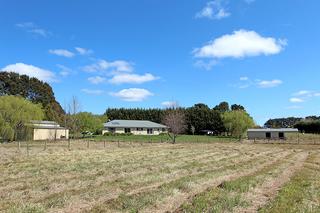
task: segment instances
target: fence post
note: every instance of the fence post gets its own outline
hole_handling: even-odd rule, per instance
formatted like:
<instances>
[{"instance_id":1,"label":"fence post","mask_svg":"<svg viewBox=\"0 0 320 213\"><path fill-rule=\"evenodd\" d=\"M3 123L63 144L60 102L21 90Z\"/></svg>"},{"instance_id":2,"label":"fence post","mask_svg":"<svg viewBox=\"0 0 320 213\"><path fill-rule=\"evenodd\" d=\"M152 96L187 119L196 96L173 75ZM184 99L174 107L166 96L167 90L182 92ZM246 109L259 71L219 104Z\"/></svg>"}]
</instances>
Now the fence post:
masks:
<instances>
[{"instance_id":1,"label":"fence post","mask_svg":"<svg viewBox=\"0 0 320 213\"><path fill-rule=\"evenodd\" d=\"M28 140L26 141L27 145L27 156L29 156L29 144Z\"/></svg>"},{"instance_id":2,"label":"fence post","mask_svg":"<svg viewBox=\"0 0 320 213\"><path fill-rule=\"evenodd\" d=\"M20 151L21 146L21 142L19 140L18 142L18 150Z\"/></svg>"},{"instance_id":3,"label":"fence post","mask_svg":"<svg viewBox=\"0 0 320 213\"><path fill-rule=\"evenodd\" d=\"M69 137L68 140L68 150L71 151L71 142Z\"/></svg>"},{"instance_id":4,"label":"fence post","mask_svg":"<svg viewBox=\"0 0 320 213\"><path fill-rule=\"evenodd\" d=\"M106 141L104 139L104 149L106 146Z\"/></svg>"},{"instance_id":5,"label":"fence post","mask_svg":"<svg viewBox=\"0 0 320 213\"><path fill-rule=\"evenodd\" d=\"M120 146L120 142L118 138L118 144L117 142L118 146L119 148Z\"/></svg>"},{"instance_id":6,"label":"fence post","mask_svg":"<svg viewBox=\"0 0 320 213\"><path fill-rule=\"evenodd\" d=\"M45 140L44 143L44 152L47 148L47 140Z\"/></svg>"},{"instance_id":7,"label":"fence post","mask_svg":"<svg viewBox=\"0 0 320 213\"><path fill-rule=\"evenodd\" d=\"M87 142L87 148L90 148L89 141L88 139Z\"/></svg>"}]
</instances>

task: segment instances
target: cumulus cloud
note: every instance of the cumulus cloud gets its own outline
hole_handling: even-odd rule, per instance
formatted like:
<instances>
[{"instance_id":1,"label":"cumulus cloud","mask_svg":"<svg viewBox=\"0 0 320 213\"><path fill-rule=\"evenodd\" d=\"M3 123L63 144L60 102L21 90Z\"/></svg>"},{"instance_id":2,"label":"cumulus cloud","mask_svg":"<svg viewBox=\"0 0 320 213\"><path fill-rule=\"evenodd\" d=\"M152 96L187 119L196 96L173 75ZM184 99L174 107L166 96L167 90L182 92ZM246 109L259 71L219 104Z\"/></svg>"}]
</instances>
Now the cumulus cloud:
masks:
<instances>
[{"instance_id":1,"label":"cumulus cloud","mask_svg":"<svg viewBox=\"0 0 320 213\"><path fill-rule=\"evenodd\" d=\"M83 67L83 70L87 72L98 72L109 71L128 72L132 72L133 68L131 63L123 60L119 60L108 62L110 61L102 60L98 60L97 62L87 66Z\"/></svg>"},{"instance_id":2,"label":"cumulus cloud","mask_svg":"<svg viewBox=\"0 0 320 213\"><path fill-rule=\"evenodd\" d=\"M161 103L162 106L166 108L176 108L178 105L179 104L175 101L165 101Z\"/></svg>"},{"instance_id":3,"label":"cumulus cloud","mask_svg":"<svg viewBox=\"0 0 320 213\"><path fill-rule=\"evenodd\" d=\"M97 90L85 89L80 90L84 93L91 95L100 95L104 93L105 92L101 90Z\"/></svg>"},{"instance_id":4,"label":"cumulus cloud","mask_svg":"<svg viewBox=\"0 0 320 213\"><path fill-rule=\"evenodd\" d=\"M134 84L139 84L155 80L158 78L149 73L143 74L145 75L132 74L128 74L124 73L126 74L119 74L112 77L109 81L110 83L115 84L129 83Z\"/></svg>"},{"instance_id":5,"label":"cumulus cloud","mask_svg":"<svg viewBox=\"0 0 320 213\"><path fill-rule=\"evenodd\" d=\"M292 97L294 98L290 98L289 101L293 103L301 103L305 101L301 98Z\"/></svg>"},{"instance_id":6,"label":"cumulus cloud","mask_svg":"<svg viewBox=\"0 0 320 213\"><path fill-rule=\"evenodd\" d=\"M135 102L142 101L148 98L149 97L155 95L149 91L145 89L137 88L130 88L128 89L124 89L114 93L115 92L110 93L112 96L120 98L122 100L131 102Z\"/></svg>"},{"instance_id":7,"label":"cumulus cloud","mask_svg":"<svg viewBox=\"0 0 320 213\"><path fill-rule=\"evenodd\" d=\"M231 15L225 8L226 1L222 0L216 0L208 2L207 2L205 7L194 16L197 18L206 18L219 20L230 16Z\"/></svg>"},{"instance_id":8,"label":"cumulus cloud","mask_svg":"<svg viewBox=\"0 0 320 213\"><path fill-rule=\"evenodd\" d=\"M260 35L254 31L249 31L241 29L242 30L235 31L231 34L224 35L211 41L206 45L200 48L196 48L193 53L196 58L225 58L229 57L234 58L239 58L255 56L264 55L272 55L280 53L284 48L287 44L285 40L273 38L274 37L264 37Z\"/></svg>"},{"instance_id":9,"label":"cumulus cloud","mask_svg":"<svg viewBox=\"0 0 320 213\"><path fill-rule=\"evenodd\" d=\"M107 79L103 77L97 76L93 76L95 77L89 77L88 80L90 82L93 84L98 84L106 82Z\"/></svg>"},{"instance_id":10,"label":"cumulus cloud","mask_svg":"<svg viewBox=\"0 0 320 213\"><path fill-rule=\"evenodd\" d=\"M48 31L42 28L38 27L35 23L31 22L23 22L25 23L20 23L16 24L16 28L17 27L26 31L27 32L37 36L47 37L51 35L51 34L53 34Z\"/></svg>"},{"instance_id":11,"label":"cumulus cloud","mask_svg":"<svg viewBox=\"0 0 320 213\"><path fill-rule=\"evenodd\" d=\"M273 80L269 80L271 81L265 80L260 81L257 83L258 87L263 88L269 88L276 87L282 84L283 82L281 80L275 79Z\"/></svg>"},{"instance_id":12,"label":"cumulus cloud","mask_svg":"<svg viewBox=\"0 0 320 213\"><path fill-rule=\"evenodd\" d=\"M75 50L81 55L88 55L93 53L93 51L89 49L79 47L75 47Z\"/></svg>"},{"instance_id":13,"label":"cumulus cloud","mask_svg":"<svg viewBox=\"0 0 320 213\"><path fill-rule=\"evenodd\" d=\"M236 87L242 89L247 88L251 86L254 86L260 88L271 88L276 87L282 84L284 82L278 79L270 80L258 80L260 79L251 80L249 77L245 76L244 76L239 78L240 82L239 83L234 85Z\"/></svg>"},{"instance_id":14,"label":"cumulus cloud","mask_svg":"<svg viewBox=\"0 0 320 213\"><path fill-rule=\"evenodd\" d=\"M54 73L51 71L37 67L35 66L22 63L15 63L17 64L12 64L8 65L1 69L1 70L10 72L14 72L22 75L26 75L30 77L34 77L40 80L47 82L56 82L57 80Z\"/></svg>"},{"instance_id":15,"label":"cumulus cloud","mask_svg":"<svg viewBox=\"0 0 320 213\"><path fill-rule=\"evenodd\" d=\"M49 53L52 54L56 55L70 58L74 56L74 53L68 50L64 49L51 49L50 48Z\"/></svg>"}]
</instances>

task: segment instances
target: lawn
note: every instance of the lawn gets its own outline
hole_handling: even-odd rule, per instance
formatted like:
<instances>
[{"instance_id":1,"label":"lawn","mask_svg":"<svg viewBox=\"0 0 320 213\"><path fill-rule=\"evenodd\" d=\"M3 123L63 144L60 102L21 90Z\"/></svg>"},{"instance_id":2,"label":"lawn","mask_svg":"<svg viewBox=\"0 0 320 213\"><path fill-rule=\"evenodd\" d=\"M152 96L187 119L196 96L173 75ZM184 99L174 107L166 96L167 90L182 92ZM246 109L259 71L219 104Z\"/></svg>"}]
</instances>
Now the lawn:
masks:
<instances>
[{"instance_id":1,"label":"lawn","mask_svg":"<svg viewBox=\"0 0 320 213\"><path fill-rule=\"evenodd\" d=\"M88 143L84 141L72 142L70 151L67 144L62 142L50 143L45 147L43 143L30 143L28 156L26 150L26 144L22 144L19 151L17 143L7 144L0 144L0 212L258 212L320 212L320 147L316 145L289 145L236 143L228 140L224 143L218 140L198 142L179 143L175 144L142 142L138 141L114 142L97 139Z\"/></svg>"}]
</instances>

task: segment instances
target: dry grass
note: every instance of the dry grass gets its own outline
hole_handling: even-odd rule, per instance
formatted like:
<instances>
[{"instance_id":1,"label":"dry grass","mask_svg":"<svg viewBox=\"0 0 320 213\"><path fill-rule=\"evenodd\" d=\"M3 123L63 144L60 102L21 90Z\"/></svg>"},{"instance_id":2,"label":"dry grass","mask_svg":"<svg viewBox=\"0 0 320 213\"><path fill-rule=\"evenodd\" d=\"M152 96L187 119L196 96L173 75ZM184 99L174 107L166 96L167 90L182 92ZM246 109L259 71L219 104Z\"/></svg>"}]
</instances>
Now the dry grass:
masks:
<instances>
[{"instance_id":1,"label":"dry grass","mask_svg":"<svg viewBox=\"0 0 320 213\"><path fill-rule=\"evenodd\" d=\"M319 172L319 164L312 163L308 156L318 156L311 159L318 159L319 147L315 146L268 145L254 144L222 143L186 143L173 145L165 143L119 143L111 143L93 142L89 144L89 150L86 142L72 142L70 152L66 143L48 143L45 151L44 144L29 143L30 148L28 156L25 143L18 151L18 144L0 144L0 211L5 212L164 212L180 211L185 212L207 212L254 211L270 204L270 202L277 199L277 191L290 182L290 178L306 167L318 168L315 173ZM320 189L312 186L313 194L313 199L319 199ZM268 183L273 184L273 188L269 187ZM268 194L267 198L262 195Z\"/></svg>"}]
</instances>

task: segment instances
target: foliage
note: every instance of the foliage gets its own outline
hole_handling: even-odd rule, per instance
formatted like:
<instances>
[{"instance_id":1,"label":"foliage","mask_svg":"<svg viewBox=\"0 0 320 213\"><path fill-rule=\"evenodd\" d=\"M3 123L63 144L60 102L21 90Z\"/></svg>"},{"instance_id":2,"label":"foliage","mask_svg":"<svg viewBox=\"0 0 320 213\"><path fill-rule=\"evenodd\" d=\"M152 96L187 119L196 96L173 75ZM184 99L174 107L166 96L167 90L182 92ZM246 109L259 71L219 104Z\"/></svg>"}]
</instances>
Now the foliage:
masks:
<instances>
[{"instance_id":1,"label":"foliage","mask_svg":"<svg viewBox=\"0 0 320 213\"><path fill-rule=\"evenodd\" d=\"M320 134L320 120L302 120L300 121L294 125L294 127L299 129L299 131L306 133L313 133Z\"/></svg>"},{"instance_id":2,"label":"foliage","mask_svg":"<svg viewBox=\"0 0 320 213\"><path fill-rule=\"evenodd\" d=\"M103 119L101 118L102 116L91 114L93 113L87 112L81 112L74 115L70 115L76 117L77 125L79 129L80 132L83 132L88 131L96 134L100 134L102 132L103 126Z\"/></svg>"},{"instance_id":3,"label":"foliage","mask_svg":"<svg viewBox=\"0 0 320 213\"><path fill-rule=\"evenodd\" d=\"M213 131L215 135L218 135L225 131L222 120L220 111L210 109L207 105L201 104L197 104L192 107L186 109L186 115L187 129L189 134L193 134L192 127L194 127L194 133L197 134L201 134L202 129L203 130L209 130Z\"/></svg>"},{"instance_id":4,"label":"foliage","mask_svg":"<svg viewBox=\"0 0 320 213\"><path fill-rule=\"evenodd\" d=\"M240 139L241 139L243 135L249 127L250 128L255 126L253 119L249 116L249 114L244 111L238 110L235 111L233 111L227 112L223 114L223 118L224 124L229 133L231 133L231 135Z\"/></svg>"},{"instance_id":5,"label":"foliage","mask_svg":"<svg viewBox=\"0 0 320 213\"><path fill-rule=\"evenodd\" d=\"M0 131L2 139L13 140L19 138L24 129L31 120L43 120L44 114L40 104L34 104L27 100L21 97L13 96L0 96Z\"/></svg>"},{"instance_id":6,"label":"foliage","mask_svg":"<svg viewBox=\"0 0 320 213\"><path fill-rule=\"evenodd\" d=\"M0 72L0 96L7 95L18 95L36 104L42 104L45 114L45 119L55 121L62 124L64 117L64 111L60 105L56 100L52 89L49 84L41 81L35 78L32 78L25 75L20 75L16 73L10 72Z\"/></svg>"},{"instance_id":7,"label":"foliage","mask_svg":"<svg viewBox=\"0 0 320 213\"><path fill-rule=\"evenodd\" d=\"M214 107L214 110L216 110L221 113L223 113L229 111L230 111L228 102L221 102L220 104Z\"/></svg>"},{"instance_id":8,"label":"foliage","mask_svg":"<svg viewBox=\"0 0 320 213\"><path fill-rule=\"evenodd\" d=\"M290 128L294 127L294 125L298 122L302 120L302 118L289 117L287 118L283 118L269 119L264 125L265 127L270 128Z\"/></svg>"}]
</instances>

